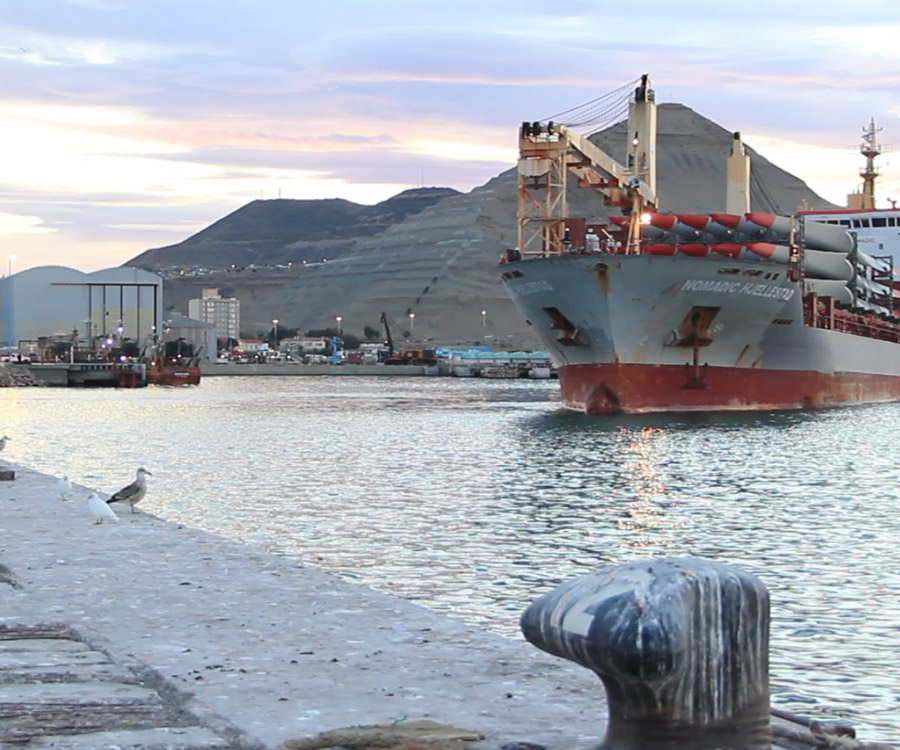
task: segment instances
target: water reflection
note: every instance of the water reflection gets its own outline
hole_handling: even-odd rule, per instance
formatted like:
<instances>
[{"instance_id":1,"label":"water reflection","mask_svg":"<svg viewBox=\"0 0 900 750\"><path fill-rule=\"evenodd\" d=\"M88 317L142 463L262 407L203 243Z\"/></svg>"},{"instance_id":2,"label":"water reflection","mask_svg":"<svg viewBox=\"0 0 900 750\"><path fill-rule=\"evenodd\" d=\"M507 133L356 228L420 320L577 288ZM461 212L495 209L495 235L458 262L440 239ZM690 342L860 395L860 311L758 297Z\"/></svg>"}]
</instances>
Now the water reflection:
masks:
<instances>
[{"instance_id":1,"label":"water reflection","mask_svg":"<svg viewBox=\"0 0 900 750\"><path fill-rule=\"evenodd\" d=\"M775 704L809 716L860 718L870 740L900 736L896 715L900 602L900 470L893 455L900 405L817 412L590 418L560 410L556 384L437 379L218 378L192 390L149 388L131 392L0 388L0 427L15 438L8 448L10 459L111 492L130 480L138 464L155 472L143 507L162 516L282 553L515 637L519 612L545 589L596 567L653 555L697 555L732 563L760 576L771 589L773 605L772 680Z\"/></svg>"},{"instance_id":2,"label":"water reflection","mask_svg":"<svg viewBox=\"0 0 900 750\"><path fill-rule=\"evenodd\" d=\"M623 454L623 466L628 495L631 499L626 510L626 517L619 521L619 529L625 533L624 543L636 549L656 550L667 545L662 536L654 531L663 529L671 519L675 506L666 504L666 493L660 463L664 448L661 444L667 436L664 429L652 427L645 427L630 433L624 431L629 441Z\"/></svg>"}]
</instances>

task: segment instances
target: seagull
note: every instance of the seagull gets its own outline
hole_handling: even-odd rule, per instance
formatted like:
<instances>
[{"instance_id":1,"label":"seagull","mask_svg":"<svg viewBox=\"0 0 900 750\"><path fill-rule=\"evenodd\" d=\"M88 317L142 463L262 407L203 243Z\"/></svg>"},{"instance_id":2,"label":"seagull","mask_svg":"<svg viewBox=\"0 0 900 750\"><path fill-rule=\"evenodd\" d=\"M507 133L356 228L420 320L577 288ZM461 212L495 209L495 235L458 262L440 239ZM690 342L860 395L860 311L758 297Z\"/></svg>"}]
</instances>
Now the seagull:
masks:
<instances>
[{"instance_id":1,"label":"seagull","mask_svg":"<svg viewBox=\"0 0 900 750\"><path fill-rule=\"evenodd\" d=\"M11 441L11 438L7 436L3 436L0 440L0 451L1 451L5 448L7 441Z\"/></svg>"},{"instance_id":2,"label":"seagull","mask_svg":"<svg viewBox=\"0 0 900 750\"><path fill-rule=\"evenodd\" d=\"M56 488L59 495L62 500L68 500L68 495L72 490L72 483L65 474L57 483Z\"/></svg>"},{"instance_id":3,"label":"seagull","mask_svg":"<svg viewBox=\"0 0 900 750\"><path fill-rule=\"evenodd\" d=\"M102 524L105 519L113 522L118 522L118 518L114 512L109 506L107 502L101 499L97 494L92 492L88 498L88 503L89 509L95 520L95 525Z\"/></svg>"},{"instance_id":4,"label":"seagull","mask_svg":"<svg viewBox=\"0 0 900 750\"><path fill-rule=\"evenodd\" d=\"M134 506L144 498L147 489L146 484L146 476L152 476L151 473L142 467L136 470L136 480L114 494L109 498L108 503L119 502L121 501L130 503L132 512L134 512Z\"/></svg>"}]
</instances>

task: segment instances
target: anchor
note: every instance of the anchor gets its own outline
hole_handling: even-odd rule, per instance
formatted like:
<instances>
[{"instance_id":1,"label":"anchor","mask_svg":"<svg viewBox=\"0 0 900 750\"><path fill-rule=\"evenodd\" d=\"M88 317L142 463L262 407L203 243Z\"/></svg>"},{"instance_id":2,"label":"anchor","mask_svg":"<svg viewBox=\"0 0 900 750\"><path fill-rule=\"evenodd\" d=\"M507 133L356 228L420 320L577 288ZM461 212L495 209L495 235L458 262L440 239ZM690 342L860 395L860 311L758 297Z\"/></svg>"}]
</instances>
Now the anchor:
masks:
<instances>
[{"instance_id":1,"label":"anchor","mask_svg":"<svg viewBox=\"0 0 900 750\"><path fill-rule=\"evenodd\" d=\"M705 381L709 363L700 364L699 349L712 343L713 337L709 327L720 308L702 308L694 307L682 322L677 332L679 339L673 343L678 346L692 348L692 362L685 364L686 383L683 387L687 389L696 389L700 390L709 388Z\"/></svg>"},{"instance_id":2,"label":"anchor","mask_svg":"<svg viewBox=\"0 0 900 750\"><path fill-rule=\"evenodd\" d=\"M692 363L686 363L685 368L687 380L684 389L696 389L700 390L709 388L704 381L708 370L708 363L704 363L701 368L699 361L699 346L696 342L693 346L693 359Z\"/></svg>"}]
</instances>

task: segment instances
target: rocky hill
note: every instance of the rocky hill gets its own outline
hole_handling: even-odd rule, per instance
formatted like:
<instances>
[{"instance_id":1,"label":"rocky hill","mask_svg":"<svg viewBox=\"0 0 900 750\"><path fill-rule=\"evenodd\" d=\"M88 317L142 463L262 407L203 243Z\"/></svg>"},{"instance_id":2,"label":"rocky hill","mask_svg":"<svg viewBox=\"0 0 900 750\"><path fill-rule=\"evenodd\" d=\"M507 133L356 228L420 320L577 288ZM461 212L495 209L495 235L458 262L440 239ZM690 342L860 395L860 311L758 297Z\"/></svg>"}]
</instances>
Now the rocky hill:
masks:
<instances>
[{"instance_id":1,"label":"rocky hill","mask_svg":"<svg viewBox=\"0 0 900 750\"><path fill-rule=\"evenodd\" d=\"M216 269L254 265L270 266L339 257L353 249L358 240L375 236L442 199L460 193L448 188L423 188L403 192L379 204L367 206L340 199L308 200L256 200L226 216L200 232L175 245L148 250L126 263L149 270L201 268Z\"/></svg>"},{"instance_id":2,"label":"rocky hill","mask_svg":"<svg viewBox=\"0 0 900 750\"><path fill-rule=\"evenodd\" d=\"M272 318L278 318L286 326L303 330L333 326L336 316L342 316L344 330L358 335L366 325L377 328L381 312L386 311L396 338L419 342L488 343L511 348L530 348L538 344L500 285L497 261L502 249L516 245L517 176L513 168L468 193L449 195L370 236L355 239L353 247L336 259L278 272L222 274L201 279L175 280L166 286L166 306L182 311L203 286L219 286L224 294L238 297L242 303L242 329L248 334L270 329ZM658 110L658 189L662 211L704 213L724 210L727 159L734 134L680 104L661 104ZM751 203L753 210L789 213L804 205L815 209L832 207L800 179L775 166L748 148L752 168ZM611 213L598 196L586 190L570 189L570 214L600 221ZM591 138L620 161L624 161L627 140L625 123L619 123Z\"/></svg>"}]
</instances>

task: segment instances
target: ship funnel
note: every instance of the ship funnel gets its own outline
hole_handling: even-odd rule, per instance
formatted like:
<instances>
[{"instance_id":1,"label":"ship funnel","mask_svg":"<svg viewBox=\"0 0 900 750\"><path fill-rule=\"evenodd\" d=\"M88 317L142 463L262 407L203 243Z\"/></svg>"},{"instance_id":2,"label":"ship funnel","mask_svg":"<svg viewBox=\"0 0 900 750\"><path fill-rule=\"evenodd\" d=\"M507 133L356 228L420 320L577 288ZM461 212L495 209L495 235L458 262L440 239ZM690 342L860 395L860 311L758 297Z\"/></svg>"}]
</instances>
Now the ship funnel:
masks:
<instances>
[{"instance_id":1,"label":"ship funnel","mask_svg":"<svg viewBox=\"0 0 900 750\"><path fill-rule=\"evenodd\" d=\"M635 89L633 101L629 103L629 111L627 132L634 135L628 146L628 167L632 175L647 184L652 192L656 194L656 162L657 116L654 91L650 86L649 76L645 73L641 78L640 85Z\"/></svg>"},{"instance_id":2,"label":"ship funnel","mask_svg":"<svg viewBox=\"0 0 900 750\"><path fill-rule=\"evenodd\" d=\"M744 214L750 212L750 159L742 142L740 132L735 132L733 137L732 152L727 162L726 209L727 214Z\"/></svg>"}]
</instances>

